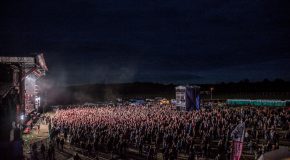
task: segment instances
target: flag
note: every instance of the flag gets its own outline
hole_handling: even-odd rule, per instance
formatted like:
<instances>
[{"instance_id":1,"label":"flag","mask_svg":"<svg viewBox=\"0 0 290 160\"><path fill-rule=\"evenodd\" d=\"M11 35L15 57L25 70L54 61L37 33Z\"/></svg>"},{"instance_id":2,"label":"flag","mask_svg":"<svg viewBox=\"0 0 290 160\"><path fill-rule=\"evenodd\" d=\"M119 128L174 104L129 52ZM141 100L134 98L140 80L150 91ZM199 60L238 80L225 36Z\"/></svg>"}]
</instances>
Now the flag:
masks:
<instances>
[{"instance_id":1,"label":"flag","mask_svg":"<svg viewBox=\"0 0 290 160\"><path fill-rule=\"evenodd\" d=\"M233 147L232 158L230 159L235 160L239 160L241 156L242 152L244 137L245 128L245 124L244 122L239 124L238 124L233 131L232 130L231 136L233 139Z\"/></svg>"}]
</instances>

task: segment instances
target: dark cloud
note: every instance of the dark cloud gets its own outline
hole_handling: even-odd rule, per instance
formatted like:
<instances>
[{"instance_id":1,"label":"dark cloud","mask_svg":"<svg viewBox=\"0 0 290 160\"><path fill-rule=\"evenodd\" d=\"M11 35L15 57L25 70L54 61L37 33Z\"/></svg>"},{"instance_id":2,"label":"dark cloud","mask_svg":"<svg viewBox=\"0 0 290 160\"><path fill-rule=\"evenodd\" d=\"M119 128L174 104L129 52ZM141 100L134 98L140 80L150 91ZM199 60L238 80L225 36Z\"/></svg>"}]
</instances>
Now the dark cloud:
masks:
<instances>
[{"instance_id":1,"label":"dark cloud","mask_svg":"<svg viewBox=\"0 0 290 160\"><path fill-rule=\"evenodd\" d=\"M195 83L227 81L232 81L247 78L255 80L266 78L280 78L289 79L285 73L290 69L290 19L289 2L285 0L270 1L260 0L252 0L234 1L224 0L220 1L204 0L193 1L189 0L181 1L176 0L162 1L114 1L110 0L102 1L77 0L67 1L39 1L30 0L26 1L11 1L1 2L0 14L1 18L0 33L0 55L22 55L35 52L44 52L50 70L49 77L64 85L69 84L92 83L101 82L108 83L112 82L149 81L187 83L191 82Z\"/></svg>"}]
</instances>

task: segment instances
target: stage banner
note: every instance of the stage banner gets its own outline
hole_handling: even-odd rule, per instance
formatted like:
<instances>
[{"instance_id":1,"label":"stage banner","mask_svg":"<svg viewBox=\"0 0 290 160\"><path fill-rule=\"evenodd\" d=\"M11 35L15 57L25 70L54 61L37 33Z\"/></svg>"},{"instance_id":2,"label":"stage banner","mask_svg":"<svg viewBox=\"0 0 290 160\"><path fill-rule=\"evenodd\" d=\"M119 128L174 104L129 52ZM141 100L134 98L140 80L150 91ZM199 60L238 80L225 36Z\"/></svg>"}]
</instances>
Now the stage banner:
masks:
<instances>
[{"instance_id":1,"label":"stage banner","mask_svg":"<svg viewBox=\"0 0 290 160\"><path fill-rule=\"evenodd\" d=\"M194 92L192 88L187 87L186 90L186 111L193 111L195 108L195 103Z\"/></svg>"},{"instance_id":2,"label":"stage banner","mask_svg":"<svg viewBox=\"0 0 290 160\"><path fill-rule=\"evenodd\" d=\"M244 137L245 127L245 123L243 122L239 124L238 124L234 130L232 131L231 135L233 139L233 149L232 156L231 160L240 160L241 155L242 153Z\"/></svg>"},{"instance_id":3,"label":"stage banner","mask_svg":"<svg viewBox=\"0 0 290 160\"><path fill-rule=\"evenodd\" d=\"M195 102L196 100L195 104L196 110L200 110L200 93L199 89L195 89Z\"/></svg>"}]
</instances>

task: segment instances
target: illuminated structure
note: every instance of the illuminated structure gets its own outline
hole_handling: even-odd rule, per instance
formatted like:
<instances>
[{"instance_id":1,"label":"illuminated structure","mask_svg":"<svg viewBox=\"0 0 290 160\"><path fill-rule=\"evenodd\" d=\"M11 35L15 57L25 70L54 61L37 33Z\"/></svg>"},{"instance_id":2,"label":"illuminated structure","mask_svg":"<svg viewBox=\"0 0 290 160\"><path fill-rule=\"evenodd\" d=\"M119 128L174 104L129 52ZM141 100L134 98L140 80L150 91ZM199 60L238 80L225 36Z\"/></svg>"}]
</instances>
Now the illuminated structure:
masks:
<instances>
[{"instance_id":1,"label":"illuminated structure","mask_svg":"<svg viewBox=\"0 0 290 160\"><path fill-rule=\"evenodd\" d=\"M43 55L44 54L40 54L34 57L0 57L0 63L9 66L10 70L10 76L12 76L10 83L9 82L4 85L9 86L6 91L1 91L5 93L1 98L4 98L5 94L8 94L12 89L16 90L19 95L19 105L17 105L17 109L18 115L24 114L28 114L29 113L37 107L39 107L40 101L39 103L40 98L38 94L38 88L36 82L37 79L45 75L45 72L48 71ZM9 80L9 77L5 77L8 78Z\"/></svg>"},{"instance_id":2,"label":"illuminated structure","mask_svg":"<svg viewBox=\"0 0 290 160\"><path fill-rule=\"evenodd\" d=\"M45 75L45 72L48 71L43 55L44 54L37 54L39 55L28 57L0 57L0 108L0 115L1 119L0 128L2 128L0 132L0 142L4 144L8 144L9 140L15 142L22 138L14 133L14 137L10 137L10 131L15 129L15 124L22 124L25 119L25 115L26 115L37 107L39 106L39 101L38 90L36 84L37 79ZM9 154L10 151L8 147L6 155L13 155L16 153Z\"/></svg>"},{"instance_id":3,"label":"illuminated structure","mask_svg":"<svg viewBox=\"0 0 290 160\"><path fill-rule=\"evenodd\" d=\"M182 110L190 111L195 110L199 110L200 108L200 87L198 86L177 86L176 89L176 105L177 109Z\"/></svg>"}]
</instances>

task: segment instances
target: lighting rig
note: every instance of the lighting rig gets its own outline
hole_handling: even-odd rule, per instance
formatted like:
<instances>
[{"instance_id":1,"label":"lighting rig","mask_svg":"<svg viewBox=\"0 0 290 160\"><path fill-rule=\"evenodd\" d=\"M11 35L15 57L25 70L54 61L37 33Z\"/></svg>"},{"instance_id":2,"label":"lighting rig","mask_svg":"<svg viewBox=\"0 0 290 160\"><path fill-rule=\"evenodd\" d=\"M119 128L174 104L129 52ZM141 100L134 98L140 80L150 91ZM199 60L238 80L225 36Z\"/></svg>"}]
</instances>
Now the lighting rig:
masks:
<instances>
[{"instance_id":1,"label":"lighting rig","mask_svg":"<svg viewBox=\"0 0 290 160\"><path fill-rule=\"evenodd\" d=\"M0 98L3 99L7 94L13 90L17 93L18 101L16 105L16 121L23 120L25 116L40 106L39 88L37 84L37 80L41 77L45 76L46 72L48 71L43 54L37 54L39 55L28 57L0 57L0 63L10 67L9 76L11 75L12 79L11 83L1 83L1 88L2 88ZM3 86L8 86L4 88Z\"/></svg>"}]
</instances>

